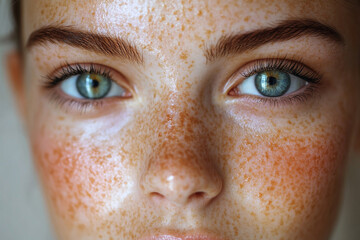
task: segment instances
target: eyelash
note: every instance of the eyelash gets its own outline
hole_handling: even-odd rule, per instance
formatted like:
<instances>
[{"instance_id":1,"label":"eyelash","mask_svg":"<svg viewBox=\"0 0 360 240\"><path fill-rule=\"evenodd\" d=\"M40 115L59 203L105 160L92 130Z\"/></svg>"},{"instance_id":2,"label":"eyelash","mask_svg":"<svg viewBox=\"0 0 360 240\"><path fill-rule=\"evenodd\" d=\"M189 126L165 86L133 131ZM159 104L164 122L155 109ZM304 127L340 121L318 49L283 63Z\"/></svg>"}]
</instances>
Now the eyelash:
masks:
<instances>
[{"instance_id":1,"label":"eyelash","mask_svg":"<svg viewBox=\"0 0 360 240\"><path fill-rule=\"evenodd\" d=\"M245 79L254 75L261 72L268 71L275 71L273 70L282 71L294 75L301 78L307 82L308 84L302 92L298 94L291 93L288 95L277 97L265 97L243 96L250 99L259 103L269 104L273 106L277 106L281 104L293 104L301 102L305 102L309 98L315 95L321 84L322 76L310 68L303 64L301 59L297 60L290 60L286 57L282 58L271 58L259 59L249 64L251 65L240 73L241 77ZM233 86L228 93L233 90L234 88Z\"/></svg>"},{"instance_id":2,"label":"eyelash","mask_svg":"<svg viewBox=\"0 0 360 240\"><path fill-rule=\"evenodd\" d=\"M59 84L64 80L70 77L75 75L79 75L85 73L96 74L104 76L109 79L112 80L111 76L110 71L105 68L98 65L93 64L93 63L89 64L89 66L85 66L84 64L77 64L71 65L67 63L54 75L49 75L45 77L46 79L43 85L44 87L49 89L53 88Z\"/></svg>"},{"instance_id":3,"label":"eyelash","mask_svg":"<svg viewBox=\"0 0 360 240\"><path fill-rule=\"evenodd\" d=\"M97 74L104 76L114 82L111 74L110 70L100 65L97 65L92 63L87 65L85 64L73 64L65 63L61 69L54 74L46 75L43 84L42 82L42 86L49 94L50 99L54 102L59 106L64 108L67 112L68 110L78 112L82 114L89 112L93 109L101 108L106 102L102 99L93 100L83 99L74 99L70 97L66 96L60 96L63 95L59 93L54 89L62 82L68 78L75 75L79 75L85 73Z\"/></svg>"}]
</instances>

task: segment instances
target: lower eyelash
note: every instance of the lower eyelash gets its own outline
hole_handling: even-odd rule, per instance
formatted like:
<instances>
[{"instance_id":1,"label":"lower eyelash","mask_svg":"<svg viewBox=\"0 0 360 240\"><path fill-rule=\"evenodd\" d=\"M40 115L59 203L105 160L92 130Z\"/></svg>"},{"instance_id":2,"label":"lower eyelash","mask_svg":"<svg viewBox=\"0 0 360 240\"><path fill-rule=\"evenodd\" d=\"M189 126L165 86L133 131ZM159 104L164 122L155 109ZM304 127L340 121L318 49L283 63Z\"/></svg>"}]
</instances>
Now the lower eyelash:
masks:
<instances>
[{"instance_id":1,"label":"lower eyelash","mask_svg":"<svg viewBox=\"0 0 360 240\"><path fill-rule=\"evenodd\" d=\"M52 101L66 112L71 112L73 111L82 114L84 114L92 111L93 109L100 108L105 104L102 100L81 100L77 99L77 100L60 96L58 93L54 92L49 92L49 97L51 101Z\"/></svg>"},{"instance_id":2,"label":"lower eyelash","mask_svg":"<svg viewBox=\"0 0 360 240\"><path fill-rule=\"evenodd\" d=\"M310 83L304 87L304 90L300 93L295 94L291 94L279 97L262 97L245 95L242 97L247 98L248 98L252 101L263 104L268 104L272 106L273 107L278 107L282 105L301 103L305 102L310 98L316 96L319 89L319 84L317 83Z\"/></svg>"}]
</instances>

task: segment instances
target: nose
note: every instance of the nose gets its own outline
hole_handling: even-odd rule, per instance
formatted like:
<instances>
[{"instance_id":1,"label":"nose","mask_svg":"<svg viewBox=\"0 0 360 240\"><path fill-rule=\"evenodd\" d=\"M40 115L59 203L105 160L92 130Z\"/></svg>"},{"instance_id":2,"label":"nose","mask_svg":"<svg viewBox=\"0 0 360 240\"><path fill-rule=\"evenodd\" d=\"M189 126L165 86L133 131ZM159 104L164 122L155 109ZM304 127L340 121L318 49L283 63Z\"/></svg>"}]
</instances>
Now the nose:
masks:
<instances>
[{"instance_id":1,"label":"nose","mask_svg":"<svg viewBox=\"0 0 360 240\"><path fill-rule=\"evenodd\" d=\"M178 149L169 148L165 147L160 155L150 160L149 165L142 177L140 185L145 195L153 201L161 204L166 203L170 203L183 206L188 205L205 206L221 192L222 186L222 179L214 167L209 163L208 159L198 159L194 153L189 150L182 152Z\"/></svg>"},{"instance_id":2,"label":"nose","mask_svg":"<svg viewBox=\"0 0 360 240\"><path fill-rule=\"evenodd\" d=\"M222 184L221 178L215 169L210 166L201 166L193 159L181 159L171 156L165 157L163 154L164 159L153 159L148 169L141 179L141 187L148 198L157 202L164 203L169 202L178 205L196 205L204 206L217 196L221 192Z\"/></svg>"},{"instance_id":3,"label":"nose","mask_svg":"<svg viewBox=\"0 0 360 240\"><path fill-rule=\"evenodd\" d=\"M207 146L207 139L200 134L205 131L196 131L196 129L205 129L198 126L194 126L194 124L186 123L186 118L180 117L181 124L176 122L176 117L170 117L171 121L164 125L165 132L156 135L161 136L147 161L147 165L140 179L140 187L143 193L152 201L161 205L170 203L180 206L205 206L220 194L222 187L222 179L215 165L214 156L210 152Z\"/></svg>"}]
</instances>

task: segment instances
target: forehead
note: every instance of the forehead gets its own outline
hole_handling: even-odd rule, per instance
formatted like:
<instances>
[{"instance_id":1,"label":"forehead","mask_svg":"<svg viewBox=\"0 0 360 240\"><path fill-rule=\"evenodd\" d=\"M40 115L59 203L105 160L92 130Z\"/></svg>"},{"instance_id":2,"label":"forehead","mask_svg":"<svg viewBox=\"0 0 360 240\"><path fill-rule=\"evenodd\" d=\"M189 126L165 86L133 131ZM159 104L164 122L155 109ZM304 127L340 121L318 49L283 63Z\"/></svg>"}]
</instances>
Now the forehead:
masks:
<instances>
[{"instance_id":1,"label":"forehead","mask_svg":"<svg viewBox=\"0 0 360 240\"><path fill-rule=\"evenodd\" d=\"M110 35L121 36L136 40L141 44L163 46L165 42L167 46L175 43L187 41L199 43L216 38L221 34L250 30L262 26L266 26L290 18L310 18L321 20L331 25L341 25L343 17L349 15L346 5L334 0L319 0L315 1L307 0L235 0L185 1L143 1L99 0L74 0L70 1L56 0L33 0L24 2L24 8L25 13L24 22L24 35L26 40L31 32L42 26L51 24L74 25L82 29Z\"/></svg>"}]
</instances>

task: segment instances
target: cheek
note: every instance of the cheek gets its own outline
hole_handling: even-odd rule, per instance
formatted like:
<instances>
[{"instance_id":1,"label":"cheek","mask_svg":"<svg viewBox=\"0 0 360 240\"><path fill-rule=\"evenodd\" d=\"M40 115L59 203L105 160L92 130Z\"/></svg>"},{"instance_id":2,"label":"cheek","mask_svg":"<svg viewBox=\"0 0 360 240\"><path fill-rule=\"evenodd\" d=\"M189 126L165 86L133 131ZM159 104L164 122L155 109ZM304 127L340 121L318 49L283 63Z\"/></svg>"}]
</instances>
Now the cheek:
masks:
<instances>
[{"instance_id":1,"label":"cheek","mask_svg":"<svg viewBox=\"0 0 360 240\"><path fill-rule=\"evenodd\" d=\"M127 165L125 161L120 147L114 148L115 143L112 143L109 139L105 140L98 140L86 136L75 130L77 128L68 129L60 125L50 126L47 123L34 137L35 146L33 146L36 159L36 164L40 173L44 187L53 215L59 217L61 221L70 223L75 222L81 223L79 227L87 225L90 226L101 220L102 216L108 216L114 207L112 199L116 198L119 203L119 196L126 197L126 192L128 181Z\"/></svg>"},{"instance_id":2,"label":"cheek","mask_svg":"<svg viewBox=\"0 0 360 240\"><path fill-rule=\"evenodd\" d=\"M252 221L257 224L273 227L272 231L278 231L282 228L295 228L304 232L316 224L318 230L322 228L317 223L323 223L323 227L330 226L336 214L338 200L340 192L345 155L347 151L346 133L338 128L329 127L332 131L326 132L319 130L321 126L316 126L312 131L292 133L279 132L259 137L250 137L237 147L231 165L231 176L235 181L234 192L238 193L238 198Z\"/></svg>"}]
</instances>

